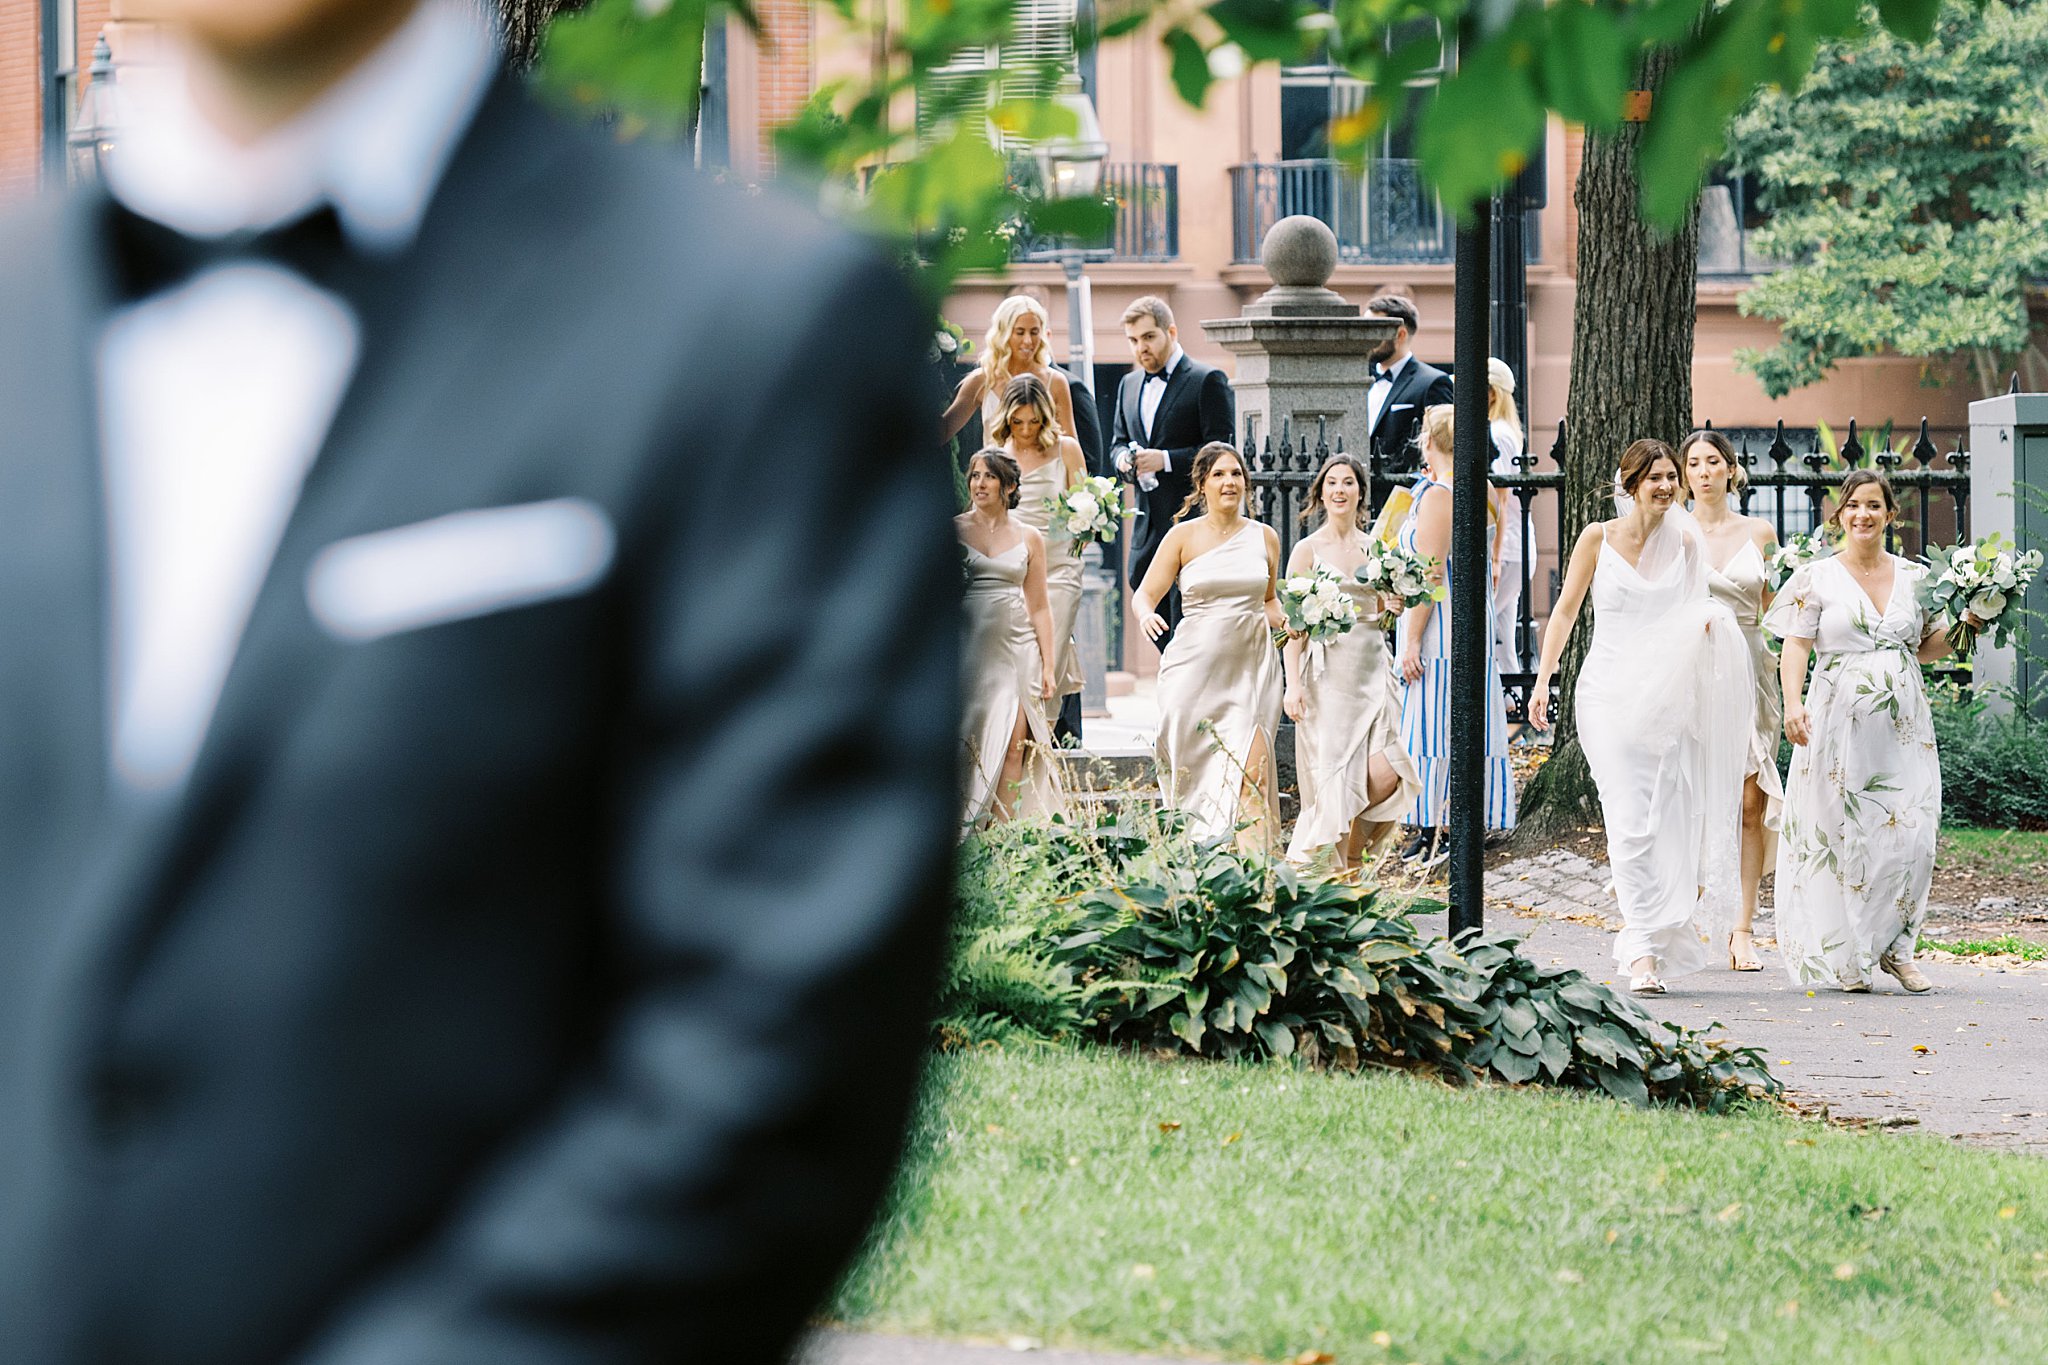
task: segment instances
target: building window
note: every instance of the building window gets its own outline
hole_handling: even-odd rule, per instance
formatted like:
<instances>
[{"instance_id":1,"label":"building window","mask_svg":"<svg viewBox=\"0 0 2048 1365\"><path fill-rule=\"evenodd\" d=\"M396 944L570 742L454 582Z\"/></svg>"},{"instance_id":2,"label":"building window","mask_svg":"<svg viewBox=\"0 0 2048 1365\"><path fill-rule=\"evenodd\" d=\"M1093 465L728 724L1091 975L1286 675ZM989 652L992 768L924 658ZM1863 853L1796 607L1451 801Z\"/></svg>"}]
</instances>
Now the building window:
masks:
<instances>
[{"instance_id":1,"label":"building window","mask_svg":"<svg viewBox=\"0 0 2048 1365\"><path fill-rule=\"evenodd\" d=\"M1015 28L1008 42L983 48L962 49L951 61L932 70L917 91L917 126L920 138L928 141L950 128L968 108L978 110L1001 98L1046 93L1061 76L1076 70L1077 0L1017 0Z\"/></svg>"}]
</instances>

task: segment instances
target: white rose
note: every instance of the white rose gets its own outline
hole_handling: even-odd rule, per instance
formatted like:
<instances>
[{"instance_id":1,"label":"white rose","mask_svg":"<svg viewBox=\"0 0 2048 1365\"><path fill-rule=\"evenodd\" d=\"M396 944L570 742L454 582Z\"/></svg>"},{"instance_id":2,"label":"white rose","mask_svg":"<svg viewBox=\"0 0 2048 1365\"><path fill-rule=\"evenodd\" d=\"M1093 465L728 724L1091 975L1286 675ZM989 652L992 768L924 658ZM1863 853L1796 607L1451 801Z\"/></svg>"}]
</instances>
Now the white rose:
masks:
<instances>
[{"instance_id":1,"label":"white rose","mask_svg":"<svg viewBox=\"0 0 2048 1365\"><path fill-rule=\"evenodd\" d=\"M1320 601L1314 598L1309 598L1303 604L1300 610L1302 618L1308 625L1313 626L1321 623L1325 617L1325 612Z\"/></svg>"},{"instance_id":2,"label":"white rose","mask_svg":"<svg viewBox=\"0 0 2048 1365\"><path fill-rule=\"evenodd\" d=\"M1957 547L1951 554L1951 566L1958 571L1974 565L1976 556L1974 548L1966 545Z\"/></svg>"},{"instance_id":3,"label":"white rose","mask_svg":"<svg viewBox=\"0 0 2048 1365\"><path fill-rule=\"evenodd\" d=\"M1313 588L1313 581L1307 576L1297 575L1288 579L1284 586L1286 591L1292 596L1299 598L1305 597Z\"/></svg>"},{"instance_id":4,"label":"white rose","mask_svg":"<svg viewBox=\"0 0 2048 1365\"><path fill-rule=\"evenodd\" d=\"M1069 502L1070 515L1076 522L1091 523L1099 516L1100 504L1095 497L1086 491L1075 492Z\"/></svg>"},{"instance_id":5,"label":"white rose","mask_svg":"<svg viewBox=\"0 0 2048 1365\"><path fill-rule=\"evenodd\" d=\"M1994 619L2001 614L2007 604L2007 597L2005 593L1994 590L1978 597L1973 600L1970 610L1981 619L1988 621Z\"/></svg>"}]
</instances>

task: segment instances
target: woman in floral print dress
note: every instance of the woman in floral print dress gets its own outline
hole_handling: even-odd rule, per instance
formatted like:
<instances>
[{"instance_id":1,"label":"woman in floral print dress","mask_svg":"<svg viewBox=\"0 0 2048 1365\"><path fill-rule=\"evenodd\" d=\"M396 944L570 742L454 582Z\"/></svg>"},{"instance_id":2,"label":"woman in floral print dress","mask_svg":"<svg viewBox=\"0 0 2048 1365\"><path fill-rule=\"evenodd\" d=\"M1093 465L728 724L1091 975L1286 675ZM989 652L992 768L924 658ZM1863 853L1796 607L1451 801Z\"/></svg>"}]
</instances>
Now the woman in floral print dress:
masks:
<instances>
[{"instance_id":1,"label":"woman in floral print dress","mask_svg":"<svg viewBox=\"0 0 2048 1365\"><path fill-rule=\"evenodd\" d=\"M1915 588L1927 569L1884 550L1884 532L1897 515L1896 496L1882 476L1860 469L1848 475L1831 521L1844 538L1838 554L1802 567L1777 597L1764 626L1783 639L1780 673L1785 699L1784 731L1794 746L1776 866L1777 937L1790 974L1799 985L1830 983L1850 992L1866 992L1880 969L1917 994L1932 984L1912 962L1933 872L1942 797L1939 763L1920 666L1949 652L1941 621L1928 619ZM1808 690L1808 660L1816 664Z\"/></svg>"}]
</instances>

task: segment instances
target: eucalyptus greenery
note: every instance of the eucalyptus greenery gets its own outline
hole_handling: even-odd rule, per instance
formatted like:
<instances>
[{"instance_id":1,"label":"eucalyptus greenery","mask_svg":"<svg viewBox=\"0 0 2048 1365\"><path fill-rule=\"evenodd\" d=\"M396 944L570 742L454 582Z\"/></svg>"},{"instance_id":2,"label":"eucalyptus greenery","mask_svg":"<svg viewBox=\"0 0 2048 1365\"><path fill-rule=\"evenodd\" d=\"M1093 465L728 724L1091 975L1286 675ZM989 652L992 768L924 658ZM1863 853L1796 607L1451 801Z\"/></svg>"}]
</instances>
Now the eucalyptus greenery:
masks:
<instances>
[{"instance_id":1,"label":"eucalyptus greenery","mask_svg":"<svg viewBox=\"0 0 2048 1365\"><path fill-rule=\"evenodd\" d=\"M1296 1058L1349 1070L1365 1065L1412 1069L1460 1082L1483 1078L1597 1090L1635 1104L1664 1103L1715 1109L1781 1088L1758 1053L1711 1042L1696 1031L1657 1022L1630 1001L1573 969L1537 965L1505 938L1451 943L1423 933L1376 890L1214 844L1200 845L1137 806L1092 827L1011 825L972 840L962 854L960 923L941 1011L941 1037L956 1044L1018 1036L1091 1041L1226 1059Z\"/></svg>"}]
</instances>

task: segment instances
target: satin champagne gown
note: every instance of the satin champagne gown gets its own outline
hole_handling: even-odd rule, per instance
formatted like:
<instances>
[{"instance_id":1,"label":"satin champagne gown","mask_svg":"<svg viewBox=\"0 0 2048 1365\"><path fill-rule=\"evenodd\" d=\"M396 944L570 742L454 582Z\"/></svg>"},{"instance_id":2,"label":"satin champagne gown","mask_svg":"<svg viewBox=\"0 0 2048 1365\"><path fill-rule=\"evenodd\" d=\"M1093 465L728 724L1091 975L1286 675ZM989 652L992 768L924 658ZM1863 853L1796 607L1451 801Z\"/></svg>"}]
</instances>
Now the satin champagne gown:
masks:
<instances>
[{"instance_id":1,"label":"satin champagne gown","mask_svg":"<svg viewBox=\"0 0 2048 1365\"><path fill-rule=\"evenodd\" d=\"M1769 578L1762 554L1753 541L1747 543L1724 567L1710 570L1709 585L1712 596L1730 610L1739 626L1750 656L1756 684L1754 727L1745 775L1754 774L1766 802L1764 859L1766 868L1774 862L1777 837L1782 821L1784 787L1776 764L1783 714L1777 656L1770 650L1762 625L1764 599Z\"/></svg>"},{"instance_id":2,"label":"satin champagne gown","mask_svg":"<svg viewBox=\"0 0 2048 1365\"><path fill-rule=\"evenodd\" d=\"M1183 565L1177 581L1184 614L1162 658L1157 681L1160 723L1155 749L1164 805L1186 812L1193 835L1202 841L1229 838L1241 822L1263 817L1270 827L1277 813L1270 807L1277 786L1271 741L1280 716L1284 673L1264 609L1270 574L1263 524L1248 521L1234 536ZM1254 748L1264 752L1262 782L1269 808L1262 812L1240 810L1240 795Z\"/></svg>"},{"instance_id":3,"label":"satin champagne gown","mask_svg":"<svg viewBox=\"0 0 2048 1365\"><path fill-rule=\"evenodd\" d=\"M1023 817L1048 817L1064 809L1057 770L1050 754L1051 731L1042 703L1035 695L1041 676L1040 653L1022 590L1029 556L1023 541L1009 550L991 557L963 544L968 569L964 597L966 629L963 645L963 755L965 766L963 828L971 828L989 814L996 798L1006 756L1020 709L1027 723L1023 780L1012 806Z\"/></svg>"},{"instance_id":4,"label":"satin champagne gown","mask_svg":"<svg viewBox=\"0 0 2048 1365\"><path fill-rule=\"evenodd\" d=\"M1327 642L1304 644L1301 661L1302 715L1295 728L1295 752L1301 807L1287 854L1299 862L1345 838L1355 821L1393 822L1399 819L1421 789L1421 776L1400 737L1401 700L1385 638L1370 591L1344 574L1360 619L1351 630ZM1378 804L1368 800L1368 766L1375 755L1385 759L1399 780L1394 791Z\"/></svg>"},{"instance_id":5,"label":"satin champagne gown","mask_svg":"<svg viewBox=\"0 0 2048 1365\"><path fill-rule=\"evenodd\" d=\"M1052 501L1065 490L1065 465L1055 452L1054 457L1022 477L1014 516L1039 530L1045 539L1047 589L1057 654L1054 671L1057 690L1061 696L1082 691L1083 676L1073 635L1082 595L1082 560L1073 540L1051 526Z\"/></svg>"}]
</instances>

